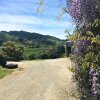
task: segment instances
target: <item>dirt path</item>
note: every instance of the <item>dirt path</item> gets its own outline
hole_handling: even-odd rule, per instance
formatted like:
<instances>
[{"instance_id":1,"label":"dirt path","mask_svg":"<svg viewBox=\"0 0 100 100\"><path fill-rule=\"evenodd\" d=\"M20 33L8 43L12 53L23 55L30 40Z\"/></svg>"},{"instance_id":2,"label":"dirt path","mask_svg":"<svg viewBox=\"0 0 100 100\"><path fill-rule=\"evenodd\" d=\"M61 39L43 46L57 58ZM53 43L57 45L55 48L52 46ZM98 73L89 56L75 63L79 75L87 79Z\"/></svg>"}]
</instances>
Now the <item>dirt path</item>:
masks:
<instances>
[{"instance_id":1,"label":"dirt path","mask_svg":"<svg viewBox=\"0 0 100 100\"><path fill-rule=\"evenodd\" d=\"M59 59L53 60L35 61L31 61L17 62L18 64L19 62L19 67L21 67L25 69L15 71L13 74L6 77L0 80L0 100L76 100L75 98L70 96L72 91L74 94L74 85L71 81L71 74L67 68L67 66L70 66L70 62L68 59L63 58Z\"/></svg>"}]
</instances>

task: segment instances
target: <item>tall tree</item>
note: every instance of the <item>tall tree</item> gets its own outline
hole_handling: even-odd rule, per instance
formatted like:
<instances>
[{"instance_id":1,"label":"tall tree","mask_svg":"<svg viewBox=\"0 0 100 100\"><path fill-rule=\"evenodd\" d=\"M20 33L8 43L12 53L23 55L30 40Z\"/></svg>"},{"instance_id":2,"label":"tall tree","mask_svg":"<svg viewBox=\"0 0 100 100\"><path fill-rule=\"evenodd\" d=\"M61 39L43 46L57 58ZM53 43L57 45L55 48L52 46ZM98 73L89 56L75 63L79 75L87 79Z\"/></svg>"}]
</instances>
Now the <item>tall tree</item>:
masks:
<instances>
[{"instance_id":1,"label":"tall tree","mask_svg":"<svg viewBox=\"0 0 100 100\"><path fill-rule=\"evenodd\" d=\"M3 42L3 46L2 51L6 53L4 54L6 54L8 58L12 58L12 60L19 60L23 59L23 54L24 48L21 46L13 42L9 41L4 43Z\"/></svg>"}]
</instances>

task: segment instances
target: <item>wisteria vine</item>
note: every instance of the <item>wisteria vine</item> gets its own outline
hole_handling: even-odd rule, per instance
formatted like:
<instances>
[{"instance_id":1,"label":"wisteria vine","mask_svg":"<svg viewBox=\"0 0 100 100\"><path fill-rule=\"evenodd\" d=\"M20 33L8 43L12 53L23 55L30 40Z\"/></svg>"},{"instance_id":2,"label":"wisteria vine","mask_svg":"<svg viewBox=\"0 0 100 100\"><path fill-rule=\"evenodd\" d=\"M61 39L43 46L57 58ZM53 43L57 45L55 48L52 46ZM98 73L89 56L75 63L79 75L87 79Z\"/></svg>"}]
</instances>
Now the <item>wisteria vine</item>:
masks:
<instances>
[{"instance_id":1,"label":"wisteria vine","mask_svg":"<svg viewBox=\"0 0 100 100\"><path fill-rule=\"evenodd\" d=\"M82 92L83 100L87 98L89 95L90 97L92 96L96 97L96 100L99 100L100 98L100 0L66 0L67 4L68 13L70 14L76 23L76 26L77 28L75 32L76 34L78 29L80 34L78 37L74 42L74 50L72 59L74 63L74 67L73 65L74 71L74 76L78 82L79 90L81 94ZM73 36L75 36L74 34Z\"/></svg>"},{"instance_id":2,"label":"wisteria vine","mask_svg":"<svg viewBox=\"0 0 100 100\"><path fill-rule=\"evenodd\" d=\"M65 0L67 1L67 5L68 11L70 14L75 20L79 25L80 22L80 24L84 22L90 22L95 19L98 18L100 18L100 15L97 13L100 13L100 1L98 0Z\"/></svg>"}]
</instances>

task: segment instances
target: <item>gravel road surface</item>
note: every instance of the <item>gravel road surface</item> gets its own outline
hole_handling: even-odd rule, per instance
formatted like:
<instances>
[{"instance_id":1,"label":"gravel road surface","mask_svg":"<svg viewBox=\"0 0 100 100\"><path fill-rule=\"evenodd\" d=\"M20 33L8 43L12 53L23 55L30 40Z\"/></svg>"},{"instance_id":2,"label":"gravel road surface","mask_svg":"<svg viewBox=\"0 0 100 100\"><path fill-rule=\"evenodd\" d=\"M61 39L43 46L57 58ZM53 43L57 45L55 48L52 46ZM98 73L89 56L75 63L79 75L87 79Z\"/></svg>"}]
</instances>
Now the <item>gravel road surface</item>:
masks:
<instances>
[{"instance_id":1,"label":"gravel road surface","mask_svg":"<svg viewBox=\"0 0 100 100\"><path fill-rule=\"evenodd\" d=\"M14 62L12 63L17 63L19 66L19 68L15 70L15 72L10 75L9 75L4 78L0 80L0 100L76 100L74 96L73 96L75 93L75 84L72 82L71 77L72 74L71 73L68 69L68 66L70 66L70 61L69 59L61 58L60 59L50 60L30 61ZM10 61L9 63L11 63Z\"/></svg>"}]
</instances>

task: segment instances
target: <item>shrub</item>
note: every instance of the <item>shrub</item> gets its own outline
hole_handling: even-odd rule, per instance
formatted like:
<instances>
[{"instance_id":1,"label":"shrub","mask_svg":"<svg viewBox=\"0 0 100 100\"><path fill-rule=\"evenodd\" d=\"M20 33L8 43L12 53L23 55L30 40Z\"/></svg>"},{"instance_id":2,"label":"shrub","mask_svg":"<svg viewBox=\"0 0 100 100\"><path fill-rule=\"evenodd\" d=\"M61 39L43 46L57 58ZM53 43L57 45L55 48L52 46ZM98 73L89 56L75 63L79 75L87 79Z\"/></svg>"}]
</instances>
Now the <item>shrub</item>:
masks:
<instances>
[{"instance_id":1,"label":"shrub","mask_svg":"<svg viewBox=\"0 0 100 100\"><path fill-rule=\"evenodd\" d=\"M11 60L9 59L14 60L18 61L23 59L23 55L24 49L22 46L10 41L3 43L3 46L2 51L5 52L6 56L7 55L8 60Z\"/></svg>"},{"instance_id":2,"label":"shrub","mask_svg":"<svg viewBox=\"0 0 100 100\"><path fill-rule=\"evenodd\" d=\"M3 68L5 66L7 61L6 62L6 58L5 54L1 51L0 52L0 64Z\"/></svg>"},{"instance_id":3,"label":"shrub","mask_svg":"<svg viewBox=\"0 0 100 100\"><path fill-rule=\"evenodd\" d=\"M59 54L54 50L55 51L51 51L49 54L49 58L54 59L59 57Z\"/></svg>"},{"instance_id":4,"label":"shrub","mask_svg":"<svg viewBox=\"0 0 100 100\"><path fill-rule=\"evenodd\" d=\"M47 54L43 53L45 54L41 54L39 57L39 59L48 59L49 58Z\"/></svg>"},{"instance_id":5,"label":"shrub","mask_svg":"<svg viewBox=\"0 0 100 100\"><path fill-rule=\"evenodd\" d=\"M65 52L65 47L62 45L57 45L55 48L49 51L48 56L49 58L53 59L57 58L62 57Z\"/></svg>"},{"instance_id":6,"label":"shrub","mask_svg":"<svg viewBox=\"0 0 100 100\"><path fill-rule=\"evenodd\" d=\"M28 58L30 59L28 60L32 60L36 59L36 55L32 55L34 54L30 55Z\"/></svg>"}]
</instances>

